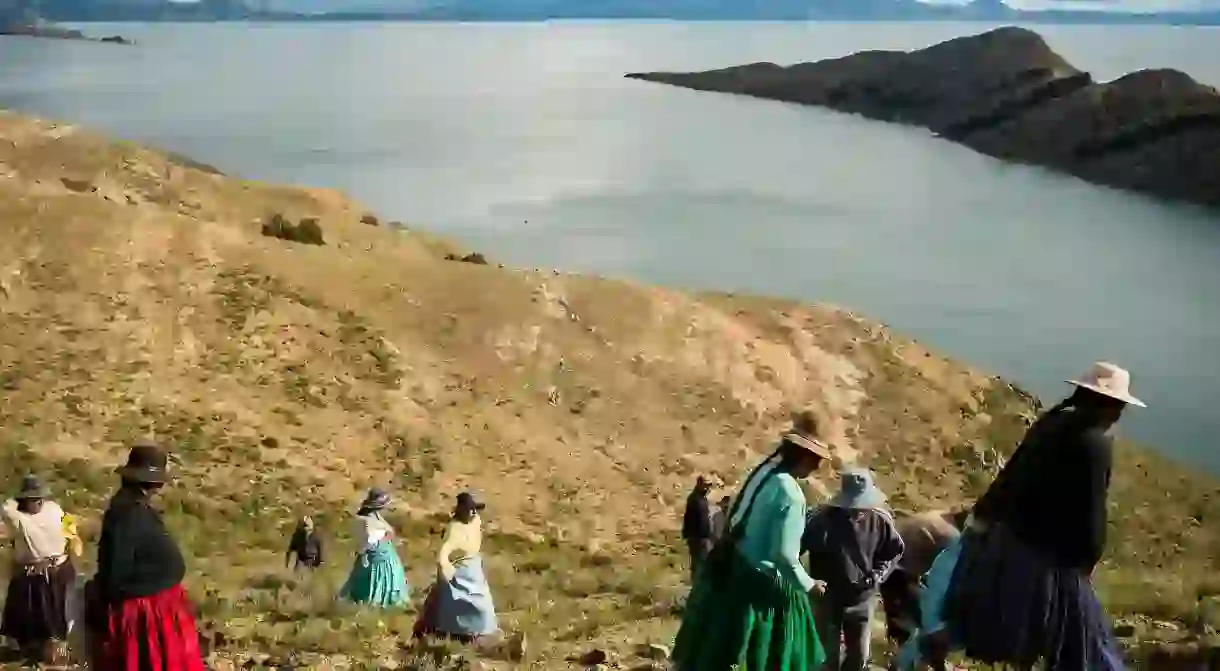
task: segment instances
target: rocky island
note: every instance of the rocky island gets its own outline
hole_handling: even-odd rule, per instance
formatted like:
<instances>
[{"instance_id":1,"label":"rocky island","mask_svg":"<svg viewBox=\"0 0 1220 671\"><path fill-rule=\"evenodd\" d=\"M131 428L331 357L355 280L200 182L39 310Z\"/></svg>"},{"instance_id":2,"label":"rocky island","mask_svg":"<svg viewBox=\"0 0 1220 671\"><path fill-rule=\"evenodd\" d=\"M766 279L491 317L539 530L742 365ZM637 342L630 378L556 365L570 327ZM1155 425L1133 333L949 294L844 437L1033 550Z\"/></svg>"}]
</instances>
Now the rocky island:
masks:
<instances>
[{"instance_id":1,"label":"rocky island","mask_svg":"<svg viewBox=\"0 0 1220 671\"><path fill-rule=\"evenodd\" d=\"M1220 208L1220 93L1177 70L1142 70L1110 82L1099 82L1055 53L1039 34L1024 28L1006 27L958 38L915 51L865 51L846 57L788 66L760 63L693 73L631 73L627 77L701 90L731 93L833 109L885 121L922 126L947 139L1004 160L1039 165L1072 174L1087 181L1164 198Z\"/></svg>"}]
</instances>

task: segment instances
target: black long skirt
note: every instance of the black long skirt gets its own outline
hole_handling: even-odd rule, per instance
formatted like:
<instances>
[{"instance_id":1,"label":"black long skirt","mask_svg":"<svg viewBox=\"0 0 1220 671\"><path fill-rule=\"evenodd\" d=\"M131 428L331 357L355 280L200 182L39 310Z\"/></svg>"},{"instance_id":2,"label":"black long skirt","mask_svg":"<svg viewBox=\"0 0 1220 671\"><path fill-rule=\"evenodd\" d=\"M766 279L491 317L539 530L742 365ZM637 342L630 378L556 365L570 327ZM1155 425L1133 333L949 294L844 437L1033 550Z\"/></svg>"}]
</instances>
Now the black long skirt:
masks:
<instances>
[{"instance_id":1,"label":"black long skirt","mask_svg":"<svg viewBox=\"0 0 1220 671\"><path fill-rule=\"evenodd\" d=\"M970 530L962 538L961 552L941 612L954 639L973 660L1030 667L1041 658L1047 671L1123 671L1125 664L1107 618L1087 577L1080 570L1057 567L1044 555L1019 540L1004 525L994 525L985 531Z\"/></svg>"},{"instance_id":2,"label":"black long skirt","mask_svg":"<svg viewBox=\"0 0 1220 671\"><path fill-rule=\"evenodd\" d=\"M9 583L0 626L0 635L13 639L20 647L52 640L65 640L68 633L67 601L69 593L75 583L77 572L69 559L63 564L48 570L45 575L37 573L29 574L21 567L14 567L12 577Z\"/></svg>"}]
</instances>

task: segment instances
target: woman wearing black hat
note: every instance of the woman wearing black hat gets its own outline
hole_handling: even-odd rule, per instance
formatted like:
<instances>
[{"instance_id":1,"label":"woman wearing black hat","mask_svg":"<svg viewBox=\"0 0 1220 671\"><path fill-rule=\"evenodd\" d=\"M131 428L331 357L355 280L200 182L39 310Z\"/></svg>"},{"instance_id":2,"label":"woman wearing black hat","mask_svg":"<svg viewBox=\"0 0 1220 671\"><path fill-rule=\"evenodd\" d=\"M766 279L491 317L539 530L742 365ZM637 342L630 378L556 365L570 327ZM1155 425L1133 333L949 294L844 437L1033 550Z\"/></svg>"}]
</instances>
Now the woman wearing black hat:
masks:
<instances>
[{"instance_id":1,"label":"woman wearing black hat","mask_svg":"<svg viewBox=\"0 0 1220 671\"><path fill-rule=\"evenodd\" d=\"M0 634L13 640L27 659L33 662L51 661L55 641L65 641L68 633L67 600L75 581L76 572L68 552L68 541L65 531L65 513L55 502L48 500L49 492L34 475L28 475L23 478L20 490L13 499L7 502L0 513L8 527L14 550L12 571L3 613L3 623Z\"/></svg>"},{"instance_id":2,"label":"woman wearing black hat","mask_svg":"<svg viewBox=\"0 0 1220 671\"><path fill-rule=\"evenodd\" d=\"M414 637L419 638L430 635L437 635L464 640L471 640L498 632L498 624L493 601L481 558L482 526L480 512L486 507L469 492L463 492L457 496L455 508L439 553L437 580L430 591L414 630Z\"/></svg>"},{"instance_id":3,"label":"woman wearing black hat","mask_svg":"<svg viewBox=\"0 0 1220 671\"><path fill-rule=\"evenodd\" d=\"M94 607L95 666L102 671L204 671L194 615L182 583L185 576L185 564L180 550L151 504L152 496L167 483L168 454L155 444L139 443L132 447L127 464L119 469L121 487L112 498L104 516L98 555L98 571L93 585Z\"/></svg>"}]
</instances>

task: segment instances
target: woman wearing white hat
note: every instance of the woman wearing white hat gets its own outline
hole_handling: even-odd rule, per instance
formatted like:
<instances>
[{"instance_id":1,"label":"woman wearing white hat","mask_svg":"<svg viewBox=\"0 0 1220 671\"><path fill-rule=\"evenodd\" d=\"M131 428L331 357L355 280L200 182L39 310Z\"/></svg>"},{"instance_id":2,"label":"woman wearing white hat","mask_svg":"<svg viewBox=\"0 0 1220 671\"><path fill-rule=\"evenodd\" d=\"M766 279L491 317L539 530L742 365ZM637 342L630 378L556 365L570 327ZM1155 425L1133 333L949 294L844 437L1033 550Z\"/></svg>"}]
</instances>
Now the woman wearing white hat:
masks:
<instances>
[{"instance_id":1,"label":"woman wearing white hat","mask_svg":"<svg viewBox=\"0 0 1220 671\"><path fill-rule=\"evenodd\" d=\"M809 596L818 586L800 563L800 544L808 504L799 483L835 455L822 438L829 423L808 411L795 414L792 430L785 434L775 452L748 475L732 505L725 532L696 576L673 648L673 668L677 671L804 671L822 666L826 656L817 633Z\"/></svg>"},{"instance_id":2,"label":"woman wearing white hat","mask_svg":"<svg viewBox=\"0 0 1220 671\"><path fill-rule=\"evenodd\" d=\"M1041 658L1047 671L1110 671L1125 668L1111 628L1093 590L1090 577L1105 548L1107 522L1107 499L1112 463L1112 429L1128 405L1145 406L1130 393L1130 374L1110 363L1097 363L1087 376L1069 382L1077 387L1071 396L1044 414L1028 431L1020 446L974 509L974 518L960 542L960 553L940 612L951 640L971 657L987 663L1005 663L1031 669Z\"/></svg>"}]
</instances>

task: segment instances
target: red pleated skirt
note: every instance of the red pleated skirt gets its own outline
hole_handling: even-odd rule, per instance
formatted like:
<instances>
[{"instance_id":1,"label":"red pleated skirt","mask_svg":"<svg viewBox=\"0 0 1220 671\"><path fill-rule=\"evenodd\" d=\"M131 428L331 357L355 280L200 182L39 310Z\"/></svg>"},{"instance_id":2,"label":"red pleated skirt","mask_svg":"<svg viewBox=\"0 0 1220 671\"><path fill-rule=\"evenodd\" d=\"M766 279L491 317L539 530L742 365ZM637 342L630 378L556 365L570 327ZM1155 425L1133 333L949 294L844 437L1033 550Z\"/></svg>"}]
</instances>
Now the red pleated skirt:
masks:
<instances>
[{"instance_id":1,"label":"red pleated skirt","mask_svg":"<svg viewBox=\"0 0 1220 671\"><path fill-rule=\"evenodd\" d=\"M110 605L104 614L103 631L95 632L96 655L95 664L98 671L205 671L199 643L196 622L185 590L179 585L150 596L131 599Z\"/></svg>"}]
</instances>

